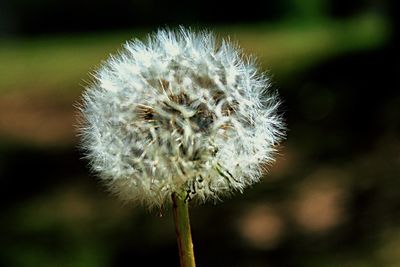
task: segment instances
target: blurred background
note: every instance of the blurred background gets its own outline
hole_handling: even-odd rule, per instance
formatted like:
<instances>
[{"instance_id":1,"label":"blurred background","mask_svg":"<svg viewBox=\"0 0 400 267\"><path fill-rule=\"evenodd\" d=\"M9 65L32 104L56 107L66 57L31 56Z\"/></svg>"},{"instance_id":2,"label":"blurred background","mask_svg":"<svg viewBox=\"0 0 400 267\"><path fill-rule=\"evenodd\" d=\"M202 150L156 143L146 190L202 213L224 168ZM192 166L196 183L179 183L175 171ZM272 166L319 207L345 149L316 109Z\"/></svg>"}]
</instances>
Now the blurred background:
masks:
<instances>
[{"instance_id":1,"label":"blurred background","mask_svg":"<svg viewBox=\"0 0 400 267\"><path fill-rule=\"evenodd\" d=\"M90 79L88 72L94 69L127 39L141 38L158 27L184 25L197 29L210 28L223 37L229 36L240 44L246 52L257 56L264 71L268 71L284 102L282 109L289 129L276 163L260 183L220 203L211 203L191 209L193 234L198 266L271 267L285 266L316 267L400 266L400 99L398 37L399 30L397 1L364 0L345 1L323 0L248 0L244 2L200 0L187 1L177 0L160 1L150 0L79 0L62 1L42 0L2 0L0 4L0 179L0 265L9 267L40 266L179 266L171 210L149 212L141 207L125 206L110 196L89 170L77 146L79 141L76 135L76 107L84 86Z\"/></svg>"}]
</instances>

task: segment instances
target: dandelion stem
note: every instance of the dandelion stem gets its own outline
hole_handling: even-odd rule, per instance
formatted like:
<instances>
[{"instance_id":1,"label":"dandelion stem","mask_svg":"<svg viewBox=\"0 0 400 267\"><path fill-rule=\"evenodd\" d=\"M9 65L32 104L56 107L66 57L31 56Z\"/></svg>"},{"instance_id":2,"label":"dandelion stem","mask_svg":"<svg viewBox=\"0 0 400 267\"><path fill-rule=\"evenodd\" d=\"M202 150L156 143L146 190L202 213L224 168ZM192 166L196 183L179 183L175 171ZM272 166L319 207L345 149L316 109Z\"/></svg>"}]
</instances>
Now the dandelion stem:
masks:
<instances>
[{"instance_id":1,"label":"dandelion stem","mask_svg":"<svg viewBox=\"0 0 400 267\"><path fill-rule=\"evenodd\" d=\"M191 232L189 214L188 203L176 193L172 193L173 209L173 213L178 244L180 260L180 267L195 267L195 263L193 247Z\"/></svg>"}]
</instances>

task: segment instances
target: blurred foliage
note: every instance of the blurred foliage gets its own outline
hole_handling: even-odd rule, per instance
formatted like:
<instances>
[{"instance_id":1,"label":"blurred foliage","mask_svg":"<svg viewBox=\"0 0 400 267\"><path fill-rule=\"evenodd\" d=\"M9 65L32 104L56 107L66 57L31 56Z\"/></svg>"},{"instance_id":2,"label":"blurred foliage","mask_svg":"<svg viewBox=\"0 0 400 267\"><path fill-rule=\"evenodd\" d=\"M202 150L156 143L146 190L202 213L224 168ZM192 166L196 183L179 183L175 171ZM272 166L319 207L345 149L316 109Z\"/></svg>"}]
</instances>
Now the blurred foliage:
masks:
<instances>
[{"instance_id":1,"label":"blurred foliage","mask_svg":"<svg viewBox=\"0 0 400 267\"><path fill-rule=\"evenodd\" d=\"M387 6L387 1L353 0L354 1L312 0L303 1L297 0L265 1L261 0L248 0L244 3L234 4L228 0L215 1L211 0L194 0L190 1L180 0L159 1L151 0L116 0L112 1L102 0L89 0L81 1L77 0L63 1L39 0L32 1L22 0L0 1L0 36L27 34L32 35L55 33L65 33L95 31L108 31L122 28L127 29L165 25L191 24L200 25L205 23L212 24L233 24L265 21L274 22L288 19L302 21L314 21L327 17L332 18L353 16L358 13L367 11L372 8L376 10Z\"/></svg>"},{"instance_id":2,"label":"blurred foliage","mask_svg":"<svg viewBox=\"0 0 400 267\"><path fill-rule=\"evenodd\" d=\"M239 266L243 267L280 266L321 267L335 266L364 267L400 265L400 198L398 194L400 167L400 102L398 77L399 65L394 59L397 49L392 43L394 27L389 18L375 12L334 21L326 15L333 11L331 1L282 1L288 5L285 20L273 23L254 23L216 26L215 30L223 37L229 35L243 47L245 51L258 57L263 69L271 73L274 85L284 100L283 111L289 128L288 137L275 164L262 182L220 203L209 203L192 209L192 223L198 266ZM67 34L54 37L21 37L2 40L0 44L0 146L1 209L0 224L2 242L0 252L0 265L9 267L40 266L135 266L152 265L178 266L178 258L170 209L148 212L141 207L123 206L105 191L82 161L73 127L77 119L75 110L82 88L91 77L86 74L93 70L126 40L133 37L142 38L150 29L86 34Z\"/></svg>"},{"instance_id":3,"label":"blurred foliage","mask_svg":"<svg viewBox=\"0 0 400 267\"><path fill-rule=\"evenodd\" d=\"M386 41L389 35L387 22L381 17L373 14L368 14L345 21L322 21L316 24L304 24L296 22L289 22L278 24L258 24L250 26L218 27L214 29L223 36L230 36L240 44L246 51L256 55L267 68L273 69L275 73L294 71L341 53L359 49L365 49L379 45ZM143 37L144 33L121 32L117 34L96 34L76 36L61 36L57 38L50 38L6 40L0 44L0 72L4 74L0 78L0 93L6 90L28 90L47 89L59 91L63 90L80 89L77 85L81 79L89 79L85 74L94 69L113 51L117 50L126 39Z\"/></svg>"}]
</instances>

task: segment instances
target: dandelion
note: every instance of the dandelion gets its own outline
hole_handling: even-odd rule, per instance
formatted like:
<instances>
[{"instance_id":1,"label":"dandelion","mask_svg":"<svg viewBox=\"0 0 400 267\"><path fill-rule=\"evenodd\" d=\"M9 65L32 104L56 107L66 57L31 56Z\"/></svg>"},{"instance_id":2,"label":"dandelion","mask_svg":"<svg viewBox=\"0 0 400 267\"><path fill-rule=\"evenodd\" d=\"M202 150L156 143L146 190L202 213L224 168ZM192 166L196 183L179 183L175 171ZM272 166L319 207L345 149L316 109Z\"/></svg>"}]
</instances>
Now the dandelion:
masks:
<instances>
[{"instance_id":1,"label":"dandelion","mask_svg":"<svg viewBox=\"0 0 400 267\"><path fill-rule=\"evenodd\" d=\"M95 81L87 87L83 97L84 103L81 109L84 117L82 132L83 146L93 169L107 185L112 192L125 202L140 202L149 207L159 207L173 202L178 234L188 235L190 240L180 241L180 251L191 244L190 229L188 222L187 203L192 200L196 202L215 201L236 191L242 192L244 188L258 181L262 173L262 167L272 162L276 146L282 138L284 128L282 120L278 113L279 101L276 94L270 90L268 77L258 71L253 59L244 59L241 50L224 39L219 43L211 32L196 33L181 27L179 31L159 30L144 42L137 40L127 42L120 53L109 58L94 75ZM195 266L183 261L181 256L181 266ZM179 223L186 220L186 224Z\"/></svg>"}]
</instances>

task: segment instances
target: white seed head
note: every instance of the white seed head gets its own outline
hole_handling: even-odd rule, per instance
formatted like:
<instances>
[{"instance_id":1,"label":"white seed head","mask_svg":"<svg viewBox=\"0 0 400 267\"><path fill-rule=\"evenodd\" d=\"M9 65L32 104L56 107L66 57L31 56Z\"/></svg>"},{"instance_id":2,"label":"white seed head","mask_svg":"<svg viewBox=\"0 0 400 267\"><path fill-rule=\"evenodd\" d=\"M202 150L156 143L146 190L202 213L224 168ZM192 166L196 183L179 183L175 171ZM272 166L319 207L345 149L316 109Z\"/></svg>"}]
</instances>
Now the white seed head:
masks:
<instances>
[{"instance_id":1,"label":"white seed head","mask_svg":"<svg viewBox=\"0 0 400 267\"><path fill-rule=\"evenodd\" d=\"M94 170L116 195L126 202L138 201L153 208L170 202L171 193L177 193L189 199L204 201L237 191L242 191L245 187L258 181L261 175L262 166L272 162L276 144L283 138L284 125L277 111L279 104L276 94L270 92L268 78L259 72L251 59L244 60L239 49L225 40L217 42L213 34L206 32L196 33L181 27L179 31L160 30L143 42L136 40L127 42L120 53L109 58L94 75L95 81L87 87L83 97L84 103L81 109L84 119L82 130L83 146Z\"/></svg>"}]
</instances>

